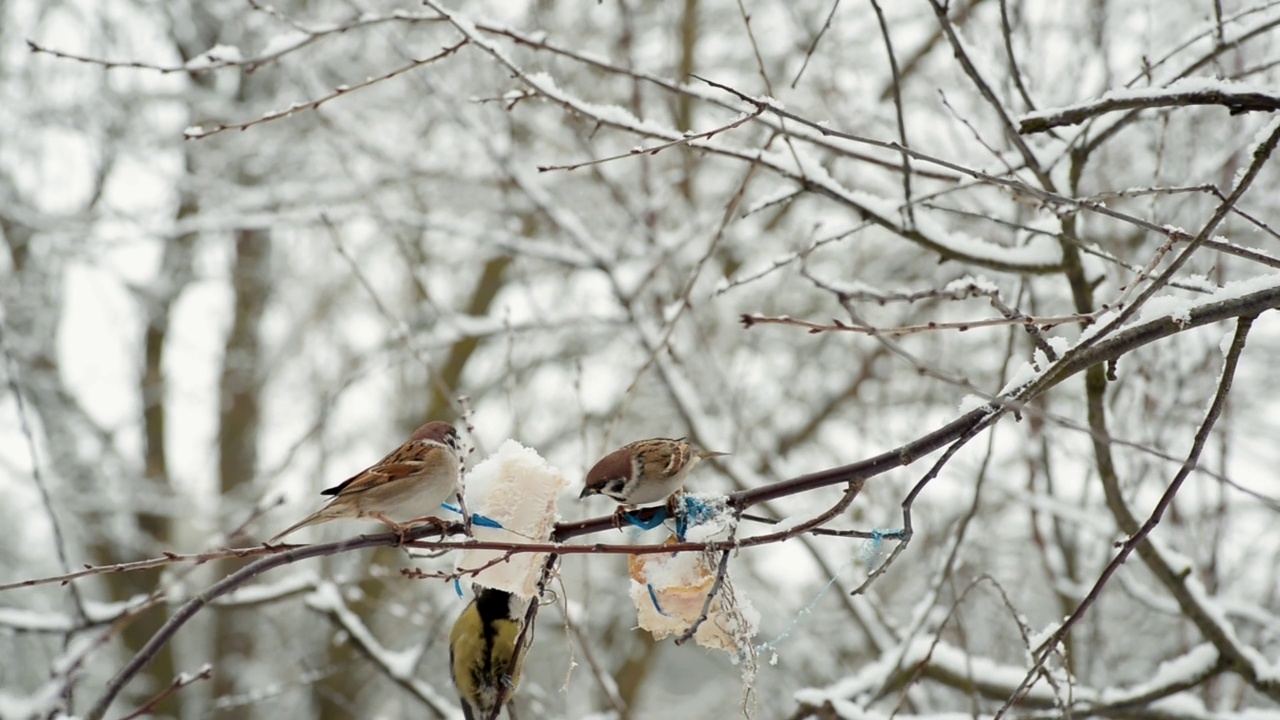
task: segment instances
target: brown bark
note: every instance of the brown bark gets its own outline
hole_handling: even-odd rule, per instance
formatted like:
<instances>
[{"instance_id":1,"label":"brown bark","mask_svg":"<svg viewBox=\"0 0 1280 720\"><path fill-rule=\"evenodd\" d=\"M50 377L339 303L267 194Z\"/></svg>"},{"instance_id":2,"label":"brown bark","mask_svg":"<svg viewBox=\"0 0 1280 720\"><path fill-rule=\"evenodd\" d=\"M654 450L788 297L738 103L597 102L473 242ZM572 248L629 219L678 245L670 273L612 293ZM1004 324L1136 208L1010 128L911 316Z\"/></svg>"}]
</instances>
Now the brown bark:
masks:
<instances>
[{"instance_id":1,"label":"brown bark","mask_svg":"<svg viewBox=\"0 0 1280 720\"><path fill-rule=\"evenodd\" d=\"M220 399L219 436L219 487L222 498L247 498L252 494L258 465L257 443L261 425L261 395L263 351L260 326L271 295L270 275L271 234L267 230L242 230L235 232L235 251L231 282L234 294L232 326L226 340L219 392ZM234 694L237 677L233 669L244 665L255 653L256 610L229 610L216 614L214 637L215 666L223 670L214 676L214 695L218 697ZM246 564L247 560L226 560L216 566L217 577L226 576ZM242 712L238 707L216 716L229 718Z\"/></svg>"}]
</instances>

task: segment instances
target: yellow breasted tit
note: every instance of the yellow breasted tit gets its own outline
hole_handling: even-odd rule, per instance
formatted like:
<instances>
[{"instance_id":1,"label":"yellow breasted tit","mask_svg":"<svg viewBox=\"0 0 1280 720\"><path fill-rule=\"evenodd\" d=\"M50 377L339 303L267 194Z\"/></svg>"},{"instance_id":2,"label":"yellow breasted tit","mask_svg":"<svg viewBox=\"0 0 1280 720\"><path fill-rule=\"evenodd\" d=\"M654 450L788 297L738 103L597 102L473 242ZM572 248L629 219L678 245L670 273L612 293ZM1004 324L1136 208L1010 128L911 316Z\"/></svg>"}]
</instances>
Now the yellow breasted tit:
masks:
<instances>
[{"instance_id":1,"label":"yellow breasted tit","mask_svg":"<svg viewBox=\"0 0 1280 720\"><path fill-rule=\"evenodd\" d=\"M518 656L516 644L532 599L523 599L506 591L474 586L475 596L456 620L450 635L450 668L452 679L458 691L465 720L495 720L506 702L511 699L518 684L525 651L532 637L528 632Z\"/></svg>"}]
</instances>

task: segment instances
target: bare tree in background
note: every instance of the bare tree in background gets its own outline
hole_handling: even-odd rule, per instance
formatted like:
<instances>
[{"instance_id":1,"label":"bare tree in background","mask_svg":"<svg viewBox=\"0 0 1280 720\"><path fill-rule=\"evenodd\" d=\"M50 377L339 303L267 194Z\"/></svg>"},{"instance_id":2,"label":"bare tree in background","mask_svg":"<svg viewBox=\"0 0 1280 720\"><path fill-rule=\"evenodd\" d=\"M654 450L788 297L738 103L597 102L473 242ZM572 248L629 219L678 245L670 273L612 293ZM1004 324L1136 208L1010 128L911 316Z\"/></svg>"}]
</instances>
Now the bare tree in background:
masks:
<instances>
[{"instance_id":1,"label":"bare tree in background","mask_svg":"<svg viewBox=\"0 0 1280 720\"><path fill-rule=\"evenodd\" d=\"M731 707L766 718L982 716L1236 718L1280 707L1280 549L1275 358L1280 288L1276 145L1280 142L1280 8L1273 3L986 2L586 3L215 2L1 4L0 211L5 397L0 413L0 524L0 717L455 717L447 670L447 627L463 605L444 581L461 538L418 533L412 559L382 536L292 550L257 545L319 502L315 493L369 463L427 418L470 423L476 461L513 436L577 479L602 453L640 436L682 436L733 455L698 471L690 489L725 494L741 520L738 549L705 544L764 618L743 665L637 632L624 558L601 542L650 547L662 537L612 529L605 505L563 500L555 600L541 610L529 671L513 702L522 717L725 717ZM335 522L310 539L350 538L365 528Z\"/></svg>"}]
</instances>

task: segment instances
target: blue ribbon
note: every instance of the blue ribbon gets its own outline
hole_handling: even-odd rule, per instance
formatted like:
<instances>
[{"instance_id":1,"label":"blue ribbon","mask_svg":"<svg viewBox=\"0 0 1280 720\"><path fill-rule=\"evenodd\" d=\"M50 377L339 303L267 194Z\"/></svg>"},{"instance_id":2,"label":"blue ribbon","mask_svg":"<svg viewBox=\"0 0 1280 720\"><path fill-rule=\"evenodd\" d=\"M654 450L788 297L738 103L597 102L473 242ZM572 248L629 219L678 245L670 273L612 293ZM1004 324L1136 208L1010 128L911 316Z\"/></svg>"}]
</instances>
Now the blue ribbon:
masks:
<instances>
[{"instance_id":1,"label":"blue ribbon","mask_svg":"<svg viewBox=\"0 0 1280 720\"><path fill-rule=\"evenodd\" d=\"M472 513L471 517L473 525L498 529L502 529L502 525L494 520L476 513ZM442 507L455 513L461 514L461 509L449 503L442 503Z\"/></svg>"},{"instance_id":2,"label":"blue ribbon","mask_svg":"<svg viewBox=\"0 0 1280 720\"><path fill-rule=\"evenodd\" d=\"M684 542L688 527L692 525L698 525L714 517L717 512L713 506L697 498L686 495L681 498L681 506L676 518L676 536L679 541Z\"/></svg>"},{"instance_id":3,"label":"blue ribbon","mask_svg":"<svg viewBox=\"0 0 1280 720\"><path fill-rule=\"evenodd\" d=\"M646 585L652 604L657 612L664 617L669 615L660 607L655 591L651 583Z\"/></svg>"},{"instance_id":4,"label":"blue ribbon","mask_svg":"<svg viewBox=\"0 0 1280 720\"><path fill-rule=\"evenodd\" d=\"M643 520L629 512L622 513L621 517L631 525L645 531L655 528L662 524L667 518L666 507L660 507L655 515L648 520Z\"/></svg>"}]
</instances>

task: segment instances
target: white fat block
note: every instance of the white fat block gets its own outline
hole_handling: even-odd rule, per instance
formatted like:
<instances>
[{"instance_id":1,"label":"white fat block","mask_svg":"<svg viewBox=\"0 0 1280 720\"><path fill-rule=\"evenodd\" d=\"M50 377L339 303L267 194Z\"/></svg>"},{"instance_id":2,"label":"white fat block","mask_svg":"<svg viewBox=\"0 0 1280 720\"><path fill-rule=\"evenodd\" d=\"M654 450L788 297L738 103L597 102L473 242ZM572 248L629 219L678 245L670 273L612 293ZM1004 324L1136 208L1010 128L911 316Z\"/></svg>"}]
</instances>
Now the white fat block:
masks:
<instances>
[{"instance_id":1,"label":"white fat block","mask_svg":"<svg viewBox=\"0 0 1280 720\"><path fill-rule=\"evenodd\" d=\"M700 618L708 594L714 586L718 553L687 552L676 554L654 554L629 556L629 568L631 577L630 594L637 609L639 627L650 632L654 638L660 640L670 635L681 635ZM737 654L747 649L758 624L758 615L747 600L737 594L727 577L711 604L706 618L694 633L693 639L700 646L718 649Z\"/></svg>"},{"instance_id":2,"label":"white fat block","mask_svg":"<svg viewBox=\"0 0 1280 720\"><path fill-rule=\"evenodd\" d=\"M568 483L563 474L533 450L509 438L497 450L467 473L465 481L465 500L470 514L483 516L501 524L501 529L472 524L473 535L479 541L514 543L545 543L549 540L558 519L557 498ZM464 575L462 579L487 587L506 591L527 598L535 595L547 553L520 553L487 567L491 563L504 557L505 551L475 549L462 551L457 558L455 568L460 572L485 567L474 575Z\"/></svg>"}]
</instances>

